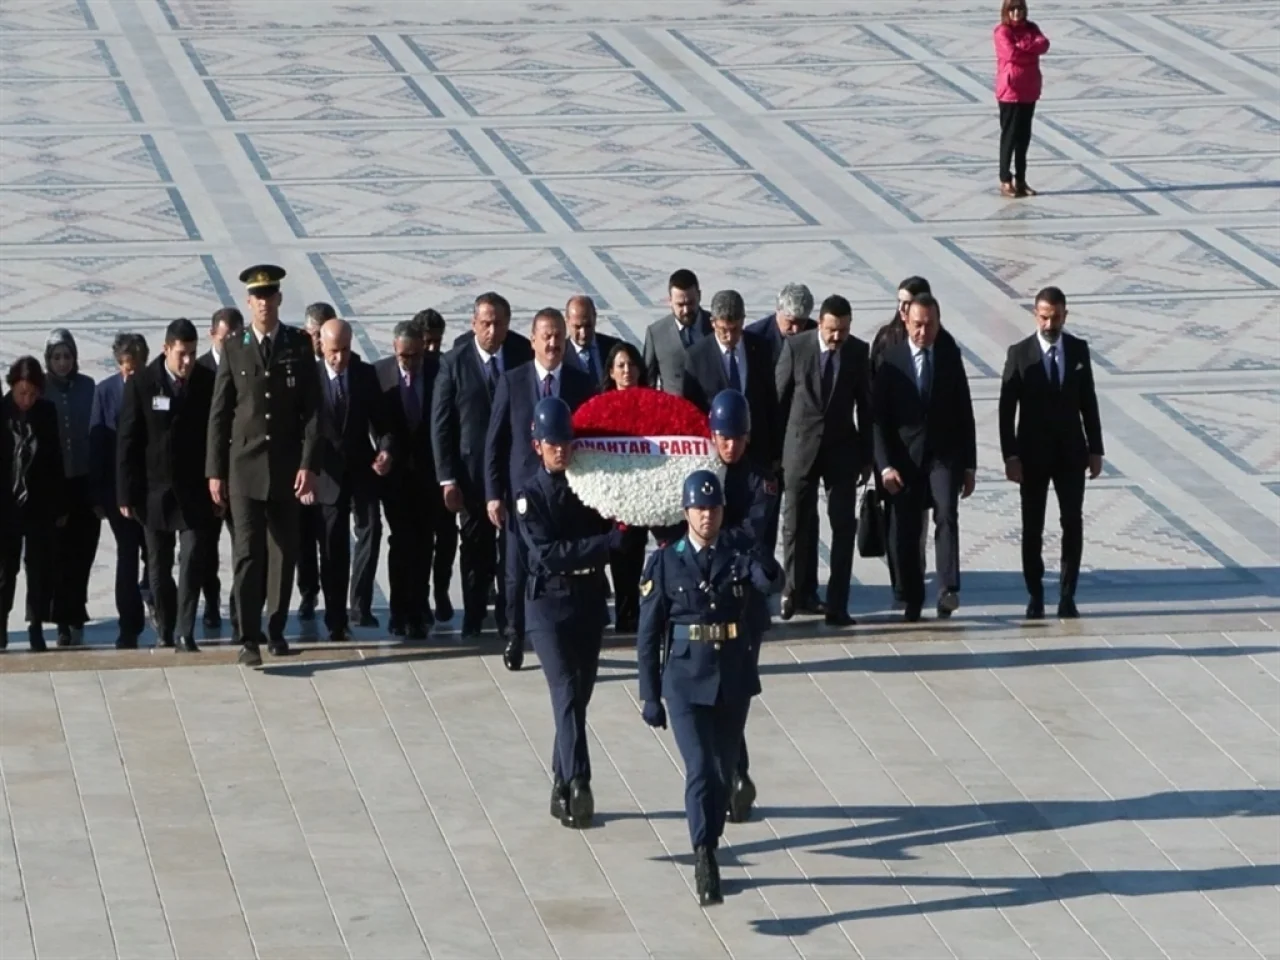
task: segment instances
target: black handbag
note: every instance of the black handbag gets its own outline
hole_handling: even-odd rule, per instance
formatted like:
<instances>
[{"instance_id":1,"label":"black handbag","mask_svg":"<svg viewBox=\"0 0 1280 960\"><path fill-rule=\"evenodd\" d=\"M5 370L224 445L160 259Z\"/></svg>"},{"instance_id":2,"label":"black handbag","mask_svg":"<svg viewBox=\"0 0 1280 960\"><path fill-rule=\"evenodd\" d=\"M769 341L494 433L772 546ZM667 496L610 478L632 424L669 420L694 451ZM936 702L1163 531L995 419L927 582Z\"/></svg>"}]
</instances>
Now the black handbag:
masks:
<instances>
[{"instance_id":1,"label":"black handbag","mask_svg":"<svg viewBox=\"0 0 1280 960\"><path fill-rule=\"evenodd\" d=\"M878 491L873 484L867 483L860 502L856 542L859 555L865 558L875 558L884 557L887 552L887 542L885 510Z\"/></svg>"}]
</instances>

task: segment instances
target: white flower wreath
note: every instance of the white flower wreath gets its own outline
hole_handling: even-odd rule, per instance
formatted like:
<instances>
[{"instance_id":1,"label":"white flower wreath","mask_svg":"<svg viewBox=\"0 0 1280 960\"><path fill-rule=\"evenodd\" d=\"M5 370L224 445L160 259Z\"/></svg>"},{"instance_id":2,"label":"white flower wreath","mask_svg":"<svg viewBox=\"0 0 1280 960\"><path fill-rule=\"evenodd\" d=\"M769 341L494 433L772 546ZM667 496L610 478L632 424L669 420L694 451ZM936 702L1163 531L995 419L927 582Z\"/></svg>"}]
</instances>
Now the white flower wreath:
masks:
<instances>
[{"instance_id":1,"label":"white flower wreath","mask_svg":"<svg viewBox=\"0 0 1280 960\"><path fill-rule=\"evenodd\" d=\"M613 453L585 446L577 446L567 473L570 487L583 503L605 516L631 526L666 526L678 523L684 519L680 501L682 485L686 477L695 470L704 469L713 470L723 481L724 467L712 448L708 454L686 455Z\"/></svg>"}]
</instances>

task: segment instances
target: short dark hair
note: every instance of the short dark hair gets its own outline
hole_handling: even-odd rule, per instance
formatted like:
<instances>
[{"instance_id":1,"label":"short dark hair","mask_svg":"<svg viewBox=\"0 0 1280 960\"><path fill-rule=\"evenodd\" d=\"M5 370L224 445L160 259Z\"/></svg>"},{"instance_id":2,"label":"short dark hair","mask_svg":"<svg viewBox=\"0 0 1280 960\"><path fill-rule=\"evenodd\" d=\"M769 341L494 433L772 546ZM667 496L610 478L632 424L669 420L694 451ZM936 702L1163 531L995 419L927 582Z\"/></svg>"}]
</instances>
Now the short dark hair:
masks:
<instances>
[{"instance_id":1,"label":"short dark hair","mask_svg":"<svg viewBox=\"0 0 1280 960\"><path fill-rule=\"evenodd\" d=\"M833 294L824 299L819 310L819 316L830 315L842 318L852 318L852 308L850 303L844 296Z\"/></svg>"},{"instance_id":2,"label":"short dark hair","mask_svg":"<svg viewBox=\"0 0 1280 960\"><path fill-rule=\"evenodd\" d=\"M565 325L565 319L563 313L558 309L551 307L544 307L537 312L533 318L532 327L535 330L540 320L550 320L562 327Z\"/></svg>"},{"instance_id":3,"label":"short dark hair","mask_svg":"<svg viewBox=\"0 0 1280 960\"><path fill-rule=\"evenodd\" d=\"M425 336L425 326L419 322L416 315L413 319L397 321L393 329L393 341L403 339L421 341Z\"/></svg>"},{"instance_id":4,"label":"short dark hair","mask_svg":"<svg viewBox=\"0 0 1280 960\"><path fill-rule=\"evenodd\" d=\"M43 394L46 384L45 375L42 365L35 356L26 355L18 358L10 365L6 378L6 382L11 391L19 382L29 382Z\"/></svg>"},{"instance_id":5,"label":"short dark hair","mask_svg":"<svg viewBox=\"0 0 1280 960\"><path fill-rule=\"evenodd\" d=\"M687 291L696 289L700 289L699 281L693 271L681 268L677 270L670 275L668 283L668 290L677 289L683 291Z\"/></svg>"},{"instance_id":6,"label":"short dark hair","mask_svg":"<svg viewBox=\"0 0 1280 960\"><path fill-rule=\"evenodd\" d=\"M311 321L318 325L337 318L337 314L335 309L331 304L324 302L315 302L306 307L304 315L306 320Z\"/></svg>"},{"instance_id":7,"label":"short dark hair","mask_svg":"<svg viewBox=\"0 0 1280 960\"><path fill-rule=\"evenodd\" d=\"M1064 292L1059 288L1055 286L1049 286L1042 289L1036 294L1035 303L1043 302L1055 307L1061 307L1065 308L1067 304L1067 299Z\"/></svg>"},{"instance_id":8,"label":"short dark hair","mask_svg":"<svg viewBox=\"0 0 1280 960\"><path fill-rule=\"evenodd\" d=\"M114 337L111 348L113 357L118 365L125 357L131 357L137 362L146 364L149 354L149 348L145 338L139 334L127 332L121 332Z\"/></svg>"},{"instance_id":9,"label":"short dark hair","mask_svg":"<svg viewBox=\"0 0 1280 960\"><path fill-rule=\"evenodd\" d=\"M745 322L745 303L739 291L729 289L717 292L712 299L710 307L710 313L713 320L726 320L736 324Z\"/></svg>"},{"instance_id":10,"label":"short dark hair","mask_svg":"<svg viewBox=\"0 0 1280 960\"><path fill-rule=\"evenodd\" d=\"M412 322L419 325L424 333L444 332L446 326L446 322L443 316L433 308L427 308L414 315Z\"/></svg>"},{"instance_id":11,"label":"short dark hair","mask_svg":"<svg viewBox=\"0 0 1280 960\"><path fill-rule=\"evenodd\" d=\"M243 328L245 323L243 315L240 310L234 307L223 307L213 313L211 320L211 330L216 330L220 324L224 324L230 332L235 332Z\"/></svg>"},{"instance_id":12,"label":"short dark hair","mask_svg":"<svg viewBox=\"0 0 1280 960\"><path fill-rule=\"evenodd\" d=\"M928 310L934 310L941 318L941 307L940 302L930 293L926 292L915 295L910 302L908 309L912 306L921 306Z\"/></svg>"},{"instance_id":13,"label":"short dark hair","mask_svg":"<svg viewBox=\"0 0 1280 960\"><path fill-rule=\"evenodd\" d=\"M477 312L479 308L486 305L492 307L499 315L504 317L509 321L511 317L511 305L503 296L493 291L487 291L475 298L473 312Z\"/></svg>"},{"instance_id":14,"label":"short dark hair","mask_svg":"<svg viewBox=\"0 0 1280 960\"><path fill-rule=\"evenodd\" d=\"M194 324L186 318L180 318L171 322L166 329L164 342L166 346L175 343L194 343L198 341L198 334Z\"/></svg>"},{"instance_id":15,"label":"short dark hair","mask_svg":"<svg viewBox=\"0 0 1280 960\"><path fill-rule=\"evenodd\" d=\"M913 297L923 294L927 294L931 293L931 286L929 282L926 278L919 276L910 276L902 281L898 286L898 290L908 292Z\"/></svg>"}]
</instances>

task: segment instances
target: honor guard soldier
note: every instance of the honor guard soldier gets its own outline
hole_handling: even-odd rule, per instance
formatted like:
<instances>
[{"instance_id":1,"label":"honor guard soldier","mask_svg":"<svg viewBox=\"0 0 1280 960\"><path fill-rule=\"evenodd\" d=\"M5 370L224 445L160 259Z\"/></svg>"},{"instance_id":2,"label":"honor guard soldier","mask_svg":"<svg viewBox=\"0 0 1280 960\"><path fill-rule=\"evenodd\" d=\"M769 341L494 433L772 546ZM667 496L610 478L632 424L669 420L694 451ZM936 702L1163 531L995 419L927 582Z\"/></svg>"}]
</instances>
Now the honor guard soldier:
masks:
<instances>
[{"instance_id":1,"label":"honor guard soldier","mask_svg":"<svg viewBox=\"0 0 1280 960\"><path fill-rule=\"evenodd\" d=\"M518 493L515 504L519 529L526 548L525 625L550 689L555 725L551 814L568 828L590 827L594 812L586 721L586 713L596 680L607 609L603 575L610 554L622 541L621 531L582 503L570 489L565 473L571 458L573 433L570 407L558 397L542 398L534 408L532 438L543 466Z\"/></svg>"},{"instance_id":2,"label":"honor guard soldier","mask_svg":"<svg viewBox=\"0 0 1280 960\"><path fill-rule=\"evenodd\" d=\"M311 339L302 331L280 324L282 267L259 264L239 275L246 288L251 323L240 336L226 339L216 378L209 424L206 472L211 496L217 506L230 503L234 524L234 592L239 620L240 664L260 666L261 621L264 602L269 606L268 650L277 656L289 653L284 631L289 611L299 537L299 507L314 503L314 475L321 387Z\"/></svg>"},{"instance_id":3,"label":"honor guard soldier","mask_svg":"<svg viewBox=\"0 0 1280 960\"><path fill-rule=\"evenodd\" d=\"M723 529L725 501L721 483L713 472L699 469L686 478L681 497L689 530L679 539L652 554L640 585L641 601L637 646L640 697L645 722L654 727L666 727L667 708L686 772L685 805L695 860L696 889L702 906L723 902L715 853L725 823L730 781L735 770L751 698L761 692L757 664L760 630L753 608L762 598L782 590L783 572L773 557L760 556L742 536Z\"/></svg>"}]
</instances>

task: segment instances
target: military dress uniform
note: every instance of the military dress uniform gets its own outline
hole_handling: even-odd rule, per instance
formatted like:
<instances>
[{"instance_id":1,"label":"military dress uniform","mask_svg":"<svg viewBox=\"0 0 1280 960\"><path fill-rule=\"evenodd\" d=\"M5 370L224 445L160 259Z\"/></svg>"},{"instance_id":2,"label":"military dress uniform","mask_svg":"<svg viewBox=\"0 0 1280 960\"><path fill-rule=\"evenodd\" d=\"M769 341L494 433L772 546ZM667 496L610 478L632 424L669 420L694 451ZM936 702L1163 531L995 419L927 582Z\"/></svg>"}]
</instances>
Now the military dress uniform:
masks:
<instances>
[{"instance_id":1,"label":"military dress uniform","mask_svg":"<svg viewBox=\"0 0 1280 960\"><path fill-rule=\"evenodd\" d=\"M721 901L715 852L725 824L730 782L735 770L751 699L761 692L757 664L760 629L750 610L757 598L781 592L784 573L773 557L761 557L741 535L722 530L714 541L699 549L689 533L652 554L641 582L641 605L637 644L639 687L646 723L664 727L668 712L686 772L685 808L696 865L699 898L704 905ZM684 506L723 506L723 494L717 477L708 471L697 471L685 482Z\"/></svg>"},{"instance_id":2,"label":"military dress uniform","mask_svg":"<svg viewBox=\"0 0 1280 960\"><path fill-rule=\"evenodd\" d=\"M299 538L299 504L294 487L300 469L315 471L321 393L312 339L303 331L279 323L269 334L261 335L251 326L224 342L214 390L208 436L207 477L226 481L234 521L234 586L243 664L260 664L261 621L264 603L268 606L269 651L278 655L289 652L284 631L289 612ZM240 277L251 293L273 290L285 274L280 267L263 266L247 269Z\"/></svg>"},{"instance_id":3,"label":"military dress uniform","mask_svg":"<svg viewBox=\"0 0 1280 960\"><path fill-rule=\"evenodd\" d=\"M586 720L587 710L596 680L607 609L603 578L610 551L621 542L621 533L578 499L569 487L565 473L539 469L530 483L518 492L515 502L519 530L526 548L525 629L539 659L549 687L555 723L551 814L567 827L589 827L594 811ZM535 411L534 438L568 443L547 436L539 417L545 407L563 407L563 420L571 436L569 408L557 398L545 398Z\"/></svg>"}]
</instances>

